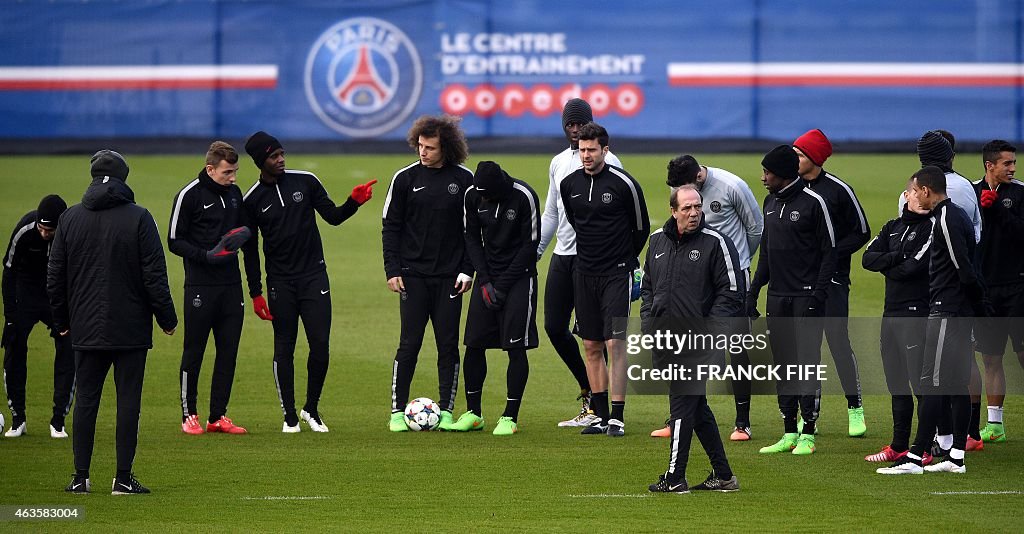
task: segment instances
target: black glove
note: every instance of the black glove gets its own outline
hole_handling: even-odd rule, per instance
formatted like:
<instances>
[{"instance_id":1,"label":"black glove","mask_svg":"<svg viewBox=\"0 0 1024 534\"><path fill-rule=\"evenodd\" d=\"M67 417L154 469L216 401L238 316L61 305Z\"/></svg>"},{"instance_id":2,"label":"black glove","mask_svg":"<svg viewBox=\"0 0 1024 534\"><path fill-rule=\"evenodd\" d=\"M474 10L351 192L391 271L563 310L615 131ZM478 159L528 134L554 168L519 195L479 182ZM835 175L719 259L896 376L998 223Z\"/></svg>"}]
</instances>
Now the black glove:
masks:
<instances>
[{"instance_id":1,"label":"black glove","mask_svg":"<svg viewBox=\"0 0 1024 534\"><path fill-rule=\"evenodd\" d=\"M746 316L752 319L757 319L760 315L757 309L758 295L753 292L747 292L746 297L745 308L745 312Z\"/></svg>"},{"instance_id":2,"label":"black glove","mask_svg":"<svg viewBox=\"0 0 1024 534\"><path fill-rule=\"evenodd\" d=\"M233 259L237 254L238 249L248 240L251 234L248 228L243 226L233 229L224 235L215 247L206 253L206 259L210 264L224 263Z\"/></svg>"},{"instance_id":3,"label":"black glove","mask_svg":"<svg viewBox=\"0 0 1024 534\"><path fill-rule=\"evenodd\" d=\"M825 306L827 298L827 293L823 290L814 290L812 296L812 300L809 304L808 311L814 310L815 314L819 316L825 316Z\"/></svg>"},{"instance_id":4,"label":"black glove","mask_svg":"<svg viewBox=\"0 0 1024 534\"><path fill-rule=\"evenodd\" d=\"M0 337L0 346L5 348L9 346L13 341L15 336L15 327L13 323L6 320L2 332L2 337Z\"/></svg>"},{"instance_id":5,"label":"black glove","mask_svg":"<svg viewBox=\"0 0 1024 534\"><path fill-rule=\"evenodd\" d=\"M481 286L481 290L484 303L487 308L494 311L502 309L506 297L506 293L497 290L489 281Z\"/></svg>"},{"instance_id":6,"label":"black glove","mask_svg":"<svg viewBox=\"0 0 1024 534\"><path fill-rule=\"evenodd\" d=\"M983 289L979 284L976 283L969 286L965 286L965 292L975 317L989 317L994 314L991 303L988 298Z\"/></svg>"}]
</instances>

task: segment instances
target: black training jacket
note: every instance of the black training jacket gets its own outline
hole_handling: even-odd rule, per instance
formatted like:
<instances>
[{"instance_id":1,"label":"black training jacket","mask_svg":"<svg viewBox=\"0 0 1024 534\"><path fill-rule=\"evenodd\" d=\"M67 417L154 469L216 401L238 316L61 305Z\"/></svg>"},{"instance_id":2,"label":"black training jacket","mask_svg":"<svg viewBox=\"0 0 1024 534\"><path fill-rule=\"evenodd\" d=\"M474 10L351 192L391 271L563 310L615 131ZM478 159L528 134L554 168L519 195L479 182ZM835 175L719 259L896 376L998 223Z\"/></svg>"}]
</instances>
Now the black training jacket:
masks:
<instances>
[{"instance_id":1,"label":"black training jacket","mask_svg":"<svg viewBox=\"0 0 1024 534\"><path fill-rule=\"evenodd\" d=\"M20 219L13 231L3 260L2 289L4 312L5 316L11 317L17 308L17 286L45 289L47 262L51 243L43 239L36 228L37 220L37 212L33 210Z\"/></svg>"},{"instance_id":2,"label":"black training jacket","mask_svg":"<svg viewBox=\"0 0 1024 534\"><path fill-rule=\"evenodd\" d=\"M663 227L651 234L644 265L644 275L641 285L641 300L640 315L643 321L655 317L695 318L706 317L736 317L742 314L746 289L744 276L735 246L727 236L707 226L703 221L695 232L679 236L674 218L669 218Z\"/></svg>"},{"instance_id":3,"label":"black training jacket","mask_svg":"<svg viewBox=\"0 0 1024 534\"><path fill-rule=\"evenodd\" d=\"M540 221L539 200L535 191L524 181L513 178L512 191L502 199L485 200L473 186L465 194L465 231L466 251L477 273L478 283L491 282L495 289L507 293L516 281L524 277L537 275L537 250L540 239Z\"/></svg>"},{"instance_id":4,"label":"black training jacket","mask_svg":"<svg viewBox=\"0 0 1024 534\"><path fill-rule=\"evenodd\" d=\"M876 237L871 241L862 256L862 266L867 270L882 273L885 277L884 316L927 316L929 309L929 284L928 275L932 234L932 221L929 215L911 212L904 206L901 217L887 222Z\"/></svg>"},{"instance_id":5,"label":"black training jacket","mask_svg":"<svg viewBox=\"0 0 1024 534\"><path fill-rule=\"evenodd\" d=\"M170 330L177 326L177 317L168 286L163 248L156 224L148 210L135 204L132 190L121 180L105 177L94 179L86 191L80 204L70 207L62 216L52 244L47 273L47 289L54 318L54 330L59 333L70 328L71 342L75 350L115 350L148 349L152 347L152 324L154 316L161 329Z\"/></svg>"},{"instance_id":6,"label":"black training jacket","mask_svg":"<svg viewBox=\"0 0 1024 534\"><path fill-rule=\"evenodd\" d=\"M242 193L236 185L223 186L213 181L204 168L196 178L190 182L175 196L172 207L167 240L169 251L183 258L185 286L235 285L241 281L237 258L222 263L212 264L208 262L206 254L217 245L223 235L234 228L245 225Z\"/></svg>"},{"instance_id":7,"label":"black training jacket","mask_svg":"<svg viewBox=\"0 0 1024 534\"><path fill-rule=\"evenodd\" d=\"M980 206L981 191L991 189L983 179L973 183L982 216L982 233L978 253L980 273L987 287L1024 283L1024 255L1020 252L1024 244L1024 183L1016 180L998 185L996 190L998 197L995 203L987 209Z\"/></svg>"},{"instance_id":8,"label":"black training jacket","mask_svg":"<svg viewBox=\"0 0 1024 534\"><path fill-rule=\"evenodd\" d=\"M751 283L751 290L756 293L767 283L769 295L786 297L803 296L812 296L820 300L825 300L825 291L835 272L837 253L834 227L827 203L823 197L805 186L803 179L796 179L777 193L768 195L764 202L764 228L756 273Z\"/></svg>"},{"instance_id":9,"label":"black training jacket","mask_svg":"<svg viewBox=\"0 0 1024 534\"><path fill-rule=\"evenodd\" d=\"M965 211L954 204L947 198L935 206L931 212L931 219L933 223L932 238L933 242L930 248L929 287L930 312L938 312L960 314L971 305L969 292L974 291L981 295L980 284L976 270L972 263L975 251L974 228Z\"/></svg>"},{"instance_id":10,"label":"black training jacket","mask_svg":"<svg viewBox=\"0 0 1024 534\"><path fill-rule=\"evenodd\" d=\"M871 231L864 211L852 188L836 176L822 170L817 179L806 182L807 186L826 200L835 230L837 263L833 278L837 283L850 284L851 256L871 239Z\"/></svg>"},{"instance_id":11,"label":"black training jacket","mask_svg":"<svg viewBox=\"0 0 1024 534\"><path fill-rule=\"evenodd\" d=\"M459 274L473 275L473 267L465 251L464 222L464 201L466 192L473 184L473 172L461 165L445 165L439 168L427 168L418 161L397 171L390 184L382 215L382 240L384 271L387 279L399 276L432 277L455 277Z\"/></svg>"},{"instance_id":12,"label":"black training jacket","mask_svg":"<svg viewBox=\"0 0 1024 534\"><path fill-rule=\"evenodd\" d=\"M288 170L273 183L259 179L245 194L243 203L252 235L243 248L245 272L251 298L262 294L262 286L258 244L262 232L267 280L295 280L326 270L322 242L316 222L316 212L330 225L337 226L357 212L359 205L350 197L340 206L335 204L318 178L313 173L297 170Z\"/></svg>"},{"instance_id":13,"label":"black training jacket","mask_svg":"<svg viewBox=\"0 0 1024 534\"><path fill-rule=\"evenodd\" d=\"M606 164L596 175L589 175L583 167L563 179L559 186L568 221L576 232L577 259L575 268L581 273L587 275L609 275L629 271L639 267L638 258L643 249L650 231L650 223L643 192L638 182L621 168Z\"/></svg>"}]
</instances>

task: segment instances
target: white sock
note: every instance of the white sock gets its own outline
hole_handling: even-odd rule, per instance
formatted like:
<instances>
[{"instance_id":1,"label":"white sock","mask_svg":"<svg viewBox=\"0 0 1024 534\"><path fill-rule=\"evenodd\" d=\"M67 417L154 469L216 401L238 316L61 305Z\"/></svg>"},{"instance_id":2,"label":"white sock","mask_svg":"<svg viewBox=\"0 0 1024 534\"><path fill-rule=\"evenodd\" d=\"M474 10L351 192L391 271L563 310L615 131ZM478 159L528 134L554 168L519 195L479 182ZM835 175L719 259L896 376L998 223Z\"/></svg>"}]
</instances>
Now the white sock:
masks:
<instances>
[{"instance_id":1,"label":"white sock","mask_svg":"<svg viewBox=\"0 0 1024 534\"><path fill-rule=\"evenodd\" d=\"M937 438L938 444L941 449L946 450L950 449L952 447L953 437L950 433L949 435L939 435Z\"/></svg>"},{"instance_id":2,"label":"white sock","mask_svg":"<svg viewBox=\"0 0 1024 534\"><path fill-rule=\"evenodd\" d=\"M959 460L963 460L965 455L965 451L960 449L952 448L949 455L951 459Z\"/></svg>"},{"instance_id":3,"label":"white sock","mask_svg":"<svg viewBox=\"0 0 1024 534\"><path fill-rule=\"evenodd\" d=\"M993 423L1003 423L1003 406L987 406L988 414L988 422Z\"/></svg>"}]
</instances>

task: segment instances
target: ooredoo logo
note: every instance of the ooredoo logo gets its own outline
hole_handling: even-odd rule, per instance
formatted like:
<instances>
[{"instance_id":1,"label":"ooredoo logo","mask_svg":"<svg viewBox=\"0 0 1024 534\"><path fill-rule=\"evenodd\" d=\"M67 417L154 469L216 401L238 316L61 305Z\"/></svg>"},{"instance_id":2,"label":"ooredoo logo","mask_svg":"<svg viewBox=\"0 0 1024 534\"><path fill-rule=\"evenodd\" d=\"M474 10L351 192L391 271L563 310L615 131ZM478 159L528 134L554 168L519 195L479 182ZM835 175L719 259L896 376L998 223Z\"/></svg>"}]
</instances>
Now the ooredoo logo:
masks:
<instances>
[{"instance_id":1,"label":"ooredoo logo","mask_svg":"<svg viewBox=\"0 0 1024 534\"><path fill-rule=\"evenodd\" d=\"M489 84L470 86L459 84L448 84L440 95L440 107L447 113L461 115L475 114L482 117L489 117L497 114L512 117L519 117L528 112L537 117L543 117L561 112L561 106L571 98L583 98L590 103L595 116L600 117L613 113L630 118L643 108L644 96L641 88L631 83L614 86L599 84L584 86L573 84L555 87L544 83L530 86L511 84L499 88Z\"/></svg>"},{"instance_id":2,"label":"ooredoo logo","mask_svg":"<svg viewBox=\"0 0 1024 534\"><path fill-rule=\"evenodd\" d=\"M322 33L310 50L306 63L304 79L306 96L312 110L329 127L341 133L354 137L371 137L387 133L399 125L411 114L418 102L422 90L423 78L422 64L418 51L409 37L390 22L371 17L358 17L341 21Z\"/></svg>"}]
</instances>

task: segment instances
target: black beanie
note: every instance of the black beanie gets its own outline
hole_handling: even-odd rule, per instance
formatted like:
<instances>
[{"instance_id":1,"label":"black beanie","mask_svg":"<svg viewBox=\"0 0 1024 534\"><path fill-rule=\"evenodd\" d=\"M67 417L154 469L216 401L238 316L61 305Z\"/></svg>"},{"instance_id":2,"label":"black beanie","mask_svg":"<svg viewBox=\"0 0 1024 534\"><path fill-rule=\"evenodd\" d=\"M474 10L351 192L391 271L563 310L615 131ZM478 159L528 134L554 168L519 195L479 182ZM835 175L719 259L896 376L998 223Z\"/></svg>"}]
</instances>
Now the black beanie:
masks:
<instances>
[{"instance_id":1,"label":"black beanie","mask_svg":"<svg viewBox=\"0 0 1024 534\"><path fill-rule=\"evenodd\" d=\"M129 174L129 168L123 156L117 152L107 149L96 152L91 159L91 174L93 178L105 177L116 178L125 182Z\"/></svg>"},{"instance_id":2,"label":"black beanie","mask_svg":"<svg viewBox=\"0 0 1024 534\"><path fill-rule=\"evenodd\" d=\"M761 162L762 167L779 177L784 179L791 180L798 177L799 162L799 158L791 145L779 145L766 154Z\"/></svg>"},{"instance_id":3,"label":"black beanie","mask_svg":"<svg viewBox=\"0 0 1024 534\"><path fill-rule=\"evenodd\" d=\"M258 131L250 136L245 145L245 149L259 169L262 169L264 163L271 153L282 147L281 143L274 137L263 131Z\"/></svg>"},{"instance_id":4,"label":"black beanie","mask_svg":"<svg viewBox=\"0 0 1024 534\"><path fill-rule=\"evenodd\" d=\"M917 144L917 152L922 166L934 165L944 168L948 166L949 162L954 157L954 151L948 140L937 131L931 130L922 135Z\"/></svg>"},{"instance_id":5,"label":"black beanie","mask_svg":"<svg viewBox=\"0 0 1024 534\"><path fill-rule=\"evenodd\" d=\"M573 98L566 103L562 112L562 121L563 127L570 123L585 124L592 122L593 118L591 106L584 100L580 98Z\"/></svg>"},{"instance_id":6,"label":"black beanie","mask_svg":"<svg viewBox=\"0 0 1024 534\"><path fill-rule=\"evenodd\" d=\"M66 202L59 195L48 195L41 200L37 210L37 223L50 228L56 228L60 217L67 208Z\"/></svg>"},{"instance_id":7,"label":"black beanie","mask_svg":"<svg viewBox=\"0 0 1024 534\"><path fill-rule=\"evenodd\" d=\"M473 183L480 195L488 199L498 199L503 198L509 194L513 187L513 182L511 177L496 163L492 161L480 161L473 178Z\"/></svg>"}]
</instances>

